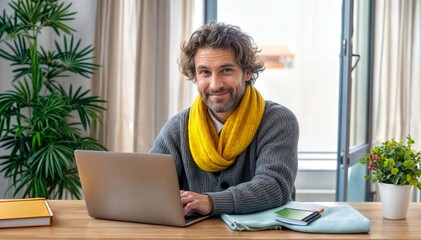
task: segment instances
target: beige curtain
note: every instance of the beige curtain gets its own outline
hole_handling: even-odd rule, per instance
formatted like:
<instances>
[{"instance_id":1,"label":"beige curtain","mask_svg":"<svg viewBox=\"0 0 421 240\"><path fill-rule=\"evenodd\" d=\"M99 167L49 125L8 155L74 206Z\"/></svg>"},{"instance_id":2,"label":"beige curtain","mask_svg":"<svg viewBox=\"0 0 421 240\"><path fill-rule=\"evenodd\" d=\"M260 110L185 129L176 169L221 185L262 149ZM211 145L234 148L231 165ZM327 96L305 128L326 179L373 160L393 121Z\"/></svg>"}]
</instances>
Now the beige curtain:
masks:
<instances>
[{"instance_id":1,"label":"beige curtain","mask_svg":"<svg viewBox=\"0 0 421 240\"><path fill-rule=\"evenodd\" d=\"M185 95L187 80L180 81L180 74L176 63L179 51L179 43L184 37L183 32L191 33L191 24L188 16L193 16L193 1L175 1L159 0L155 1L141 0L102 0L97 2L97 16L95 38L96 58L103 67L95 74L93 82L93 94L98 95L107 100L107 111L101 116L103 123L95 133L95 137L101 141L111 151L140 152L148 151L161 128L168 118L186 106L179 97ZM179 18L179 24L174 24L172 19ZM174 10L183 9L183 14ZM173 47L176 41L178 47Z\"/></svg>"},{"instance_id":2,"label":"beige curtain","mask_svg":"<svg viewBox=\"0 0 421 240\"><path fill-rule=\"evenodd\" d=\"M201 18L201 13L195 13L195 1L191 0L178 0L176 1L172 1L172 9L171 24L172 33L170 37L171 41L170 42L172 51L170 51L172 61L169 63L171 64L170 71L171 76L170 89L177 89L177 91L170 91L169 95L171 100L169 107L169 115L172 116L181 110L190 106L197 94L196 86L191 81L187 81L185 77L180 72L176 60L179 57L181 41L187 40L193 32L198 26L194 25L202 25L202 22L198 22L197 17Z\"/></svg>"},{"instance_id":3,"label":"beige curtain","mask_svg":"<svg viewBox=\"0 0 421 240\"><path fill-rule=\"evenodd\" d=\"M421 150L421 109L420 105L421 99L421 36L421 1L417 0L380 0L375 2L375 32L374 55L374 65L373 72L374 76L373 129L372 145L377 145L386 139L393 138L404 141L407 134L411 134L416 143L415 147Z\"/></svg>"}]
</instances>

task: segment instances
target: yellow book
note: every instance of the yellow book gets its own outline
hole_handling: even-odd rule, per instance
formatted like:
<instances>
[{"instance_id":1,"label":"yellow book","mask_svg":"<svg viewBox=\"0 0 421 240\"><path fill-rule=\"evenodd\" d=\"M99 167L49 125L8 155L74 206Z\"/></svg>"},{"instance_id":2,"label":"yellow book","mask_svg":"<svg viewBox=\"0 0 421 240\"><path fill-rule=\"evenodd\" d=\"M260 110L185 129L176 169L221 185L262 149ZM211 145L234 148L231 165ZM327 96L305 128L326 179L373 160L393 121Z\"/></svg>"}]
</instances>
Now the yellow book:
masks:
<instances>
[{"instance_id":1,"label":"yellow book","mask_svg":"<svg viewBox=\"0 0 421 240\"><path fill-rule=\"evenodd\" d=\"M0 228L20 227L39 226L48 226L52 225L53 215L47 200L44 198L28 198L26 199L12 199L0 200Z\"/></svg>"}]
</instances>

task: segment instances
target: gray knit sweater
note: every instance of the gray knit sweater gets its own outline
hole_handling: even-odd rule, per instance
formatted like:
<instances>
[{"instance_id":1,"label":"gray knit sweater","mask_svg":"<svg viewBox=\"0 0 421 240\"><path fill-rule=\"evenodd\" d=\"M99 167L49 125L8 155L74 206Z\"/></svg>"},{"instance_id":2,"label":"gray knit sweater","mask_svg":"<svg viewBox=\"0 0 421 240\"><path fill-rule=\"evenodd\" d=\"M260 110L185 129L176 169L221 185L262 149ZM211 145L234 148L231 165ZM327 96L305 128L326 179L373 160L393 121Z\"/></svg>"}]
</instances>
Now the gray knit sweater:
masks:
<instances>
[{"instance_id":1,"label":"gray knit sweater","mask_svg":"<svg viewBox=\"0 0 421 240\"><path fill-rule=\"evenodd\" d=\"M217 174L203 171L197 166L192 157L189 146L188 135L188 127L189 109L184 110L169 120L162 129L150 152L157 153L171 154L175 160L179 179L180 189L207 194L212 198L214 205L213 215L226 214L243 214L261 211L280 206L295 198L295 190L294 183L297 171L297 147L299 135L299 127L295 115L286 107L270 101L265 101L265 110L262 120L253 140L246 150L239 155L234 164Z\"/></svg>"}]
</instances>

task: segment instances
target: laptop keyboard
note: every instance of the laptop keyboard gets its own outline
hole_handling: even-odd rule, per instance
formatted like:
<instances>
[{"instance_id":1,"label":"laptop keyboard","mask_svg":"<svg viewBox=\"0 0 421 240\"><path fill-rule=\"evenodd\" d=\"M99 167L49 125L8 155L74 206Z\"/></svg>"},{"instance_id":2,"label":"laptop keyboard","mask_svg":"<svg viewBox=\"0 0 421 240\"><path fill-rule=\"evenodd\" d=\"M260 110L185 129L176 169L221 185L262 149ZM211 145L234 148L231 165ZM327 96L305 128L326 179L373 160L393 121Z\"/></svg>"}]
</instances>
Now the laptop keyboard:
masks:
<instances>
[{"instance_id":1,"label":"laptop keyboard","mask_svg":"<svg viewBox=\"0 0 421 240\"><path fill-rule=\"evenodd\" d=\"M198 219L199 218L204 217L204 216L196 212L192 212L190 213L185 216L185 223L187 224Z\"/></svg>"}]
</instances>

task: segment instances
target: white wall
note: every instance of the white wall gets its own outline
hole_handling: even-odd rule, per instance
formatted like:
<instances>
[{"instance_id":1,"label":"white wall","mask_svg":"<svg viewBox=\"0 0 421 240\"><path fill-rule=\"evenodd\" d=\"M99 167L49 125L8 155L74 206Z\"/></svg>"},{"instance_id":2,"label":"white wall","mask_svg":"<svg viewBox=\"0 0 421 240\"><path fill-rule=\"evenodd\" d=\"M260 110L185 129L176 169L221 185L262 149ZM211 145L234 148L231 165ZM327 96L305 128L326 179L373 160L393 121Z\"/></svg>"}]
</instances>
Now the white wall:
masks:
<instances>
[{"instance_id":1,"label":"white wall","mask_svg":"<svg viewBox=\"0 0 421 240\"><path fill-rule=\"evenodd\" d=\"M64 2L72 2L71 10L78 13L75 15L75 19L68 24L77 31L75 34L75 40L81 39L81 48L94 43L95 14L96 8L96 0L73 0ZM0 58L0 92L3 92L11 88L12 72L11 73L10 63ZM65 87L71 83L74 87L82 85L84 89L91 88L91 80L81 77L73 76L66 79ZM58 38L53 31L47 31L40 39L40 43L45 47L50 46L54 46L54 40L58 40L61 42L62 36ZM9 183L8 179L4 179L3 173L0 173L0 198L10 198L13 196L10 192L6 195L4 194ZM0 12L2 13L5 8L10 12L8 4L10 1L0 0ZM0 157L7 153L4 149L0 149ZM4 48L4 44L1 44L0 47Z\"/></svg>"}]
</instances>

